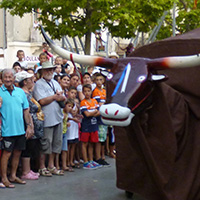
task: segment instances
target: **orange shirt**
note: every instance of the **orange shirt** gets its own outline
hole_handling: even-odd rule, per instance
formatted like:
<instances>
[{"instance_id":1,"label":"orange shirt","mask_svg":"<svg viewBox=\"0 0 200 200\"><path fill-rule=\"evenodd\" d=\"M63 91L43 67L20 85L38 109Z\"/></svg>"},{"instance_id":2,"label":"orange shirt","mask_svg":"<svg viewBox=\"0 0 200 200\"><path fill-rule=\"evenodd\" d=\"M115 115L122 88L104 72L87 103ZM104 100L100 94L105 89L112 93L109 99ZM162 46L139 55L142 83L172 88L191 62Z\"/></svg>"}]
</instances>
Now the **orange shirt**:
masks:
<instances>
[{"instance_id":1,"label":"orange shirt","mask_svg":"<svg viewBox=\"0 0 200 200\"><path fill-rule=\"evenodd\" d=\"M86 111L90 112L94 111L94 110L99 108L98 102L94 99L91 99L91 102L90 102L85 99L83 99L80 104L80 109L84 117L82 120L81 127L82 132L93 132L98 130L97 120L96 117L87 117L85 116L84 111Z\"/></svg>"},{"instance_id":2,"label":"orange shirt","mask_svg":"<svg viewBox=\"0 0 200 200\"><path fill-rule=\"evenodd\" d=\"M105 89L101 89L101 90L96 87L93 92L92 94L92 98L96 99L98 103L101 102L101 103L105 103L106 99L106 90Z\"/></svg>"}]
</instances>

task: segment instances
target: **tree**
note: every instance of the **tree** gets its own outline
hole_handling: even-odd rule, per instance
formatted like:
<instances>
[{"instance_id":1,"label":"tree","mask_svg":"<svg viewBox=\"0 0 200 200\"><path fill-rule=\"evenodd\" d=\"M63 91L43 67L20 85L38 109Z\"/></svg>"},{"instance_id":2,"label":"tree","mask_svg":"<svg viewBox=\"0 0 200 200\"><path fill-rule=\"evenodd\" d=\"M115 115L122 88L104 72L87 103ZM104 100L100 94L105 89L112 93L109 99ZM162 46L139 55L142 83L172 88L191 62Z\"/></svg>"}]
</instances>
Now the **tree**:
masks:
<instances>
[{"instance_id":1,"label":"tree","mask_svg":"<svg viewBox=\"0 0 200 200\"><path fill-rule=\"evenodd\" d=\"M40 0L2 0L0 7L3 8L8 9L12 15L17 15L21 17L26 13L30 13L39 10L39 19L42 23L53 39L59 39L63 36L67 35L72 37L77 36L82 37L80 36L86 35L86 40L85 44L86 50L85 54L89 54L90 47L91 33L99 29L99 23L103 24L104 27L108 27L110 33L114 36L125 38L129 38L133 37L136 30L147 33L156 25L157 21L162 15L164 11L172 8L173 0L149 0L147 1L139 0L78 0ZM59 24L56 23L58 20Z\"/></svg>"},{"instance_id":2,"label":"tree","mask_svg":"<svg viewBox=\"0 0 200 200\"><path fill-rule=\"evenodd\" d=\"M196 0L180 0L176 1L176 33L178 34L182 34L186 32L194 29L200 27L200 2ZM169 13L166 17L165 23L162 28L160 32L158 33L157 38L158 40L172 36L172 20L171 13Z\"/></svg>"}]
</instances>

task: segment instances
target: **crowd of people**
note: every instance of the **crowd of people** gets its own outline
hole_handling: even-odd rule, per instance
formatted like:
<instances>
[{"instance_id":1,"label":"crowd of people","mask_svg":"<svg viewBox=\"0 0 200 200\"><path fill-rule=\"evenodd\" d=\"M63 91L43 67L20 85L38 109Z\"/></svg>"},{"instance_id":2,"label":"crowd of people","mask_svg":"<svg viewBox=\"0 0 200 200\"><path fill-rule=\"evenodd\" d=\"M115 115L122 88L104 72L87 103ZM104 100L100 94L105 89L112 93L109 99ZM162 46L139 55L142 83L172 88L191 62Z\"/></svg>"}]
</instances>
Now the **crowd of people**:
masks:
<instances>
[{"instance_id":1,"label":"crowd of people","mask_svg":"<svg viewBox=\"0 0 200 200\"><path fill-rule=\"evenodd\" d=\"M0 144L1 160L1 182L0 187L15 188L15 183L22 184L26 184L26 180L36 180L41 176L46 176L50 177L53 175L63 176L65 171L74 172L74 168L89 169L95 169L109 166L109 164L105 159L106 154L115 159L115 144L113 127L104 125L101 120L99 108L106 101L106 91L104 86L105 78L101 73L97 72L93 74L93 67L89 66L86 72L81 75L70 70L67 60L59 56L56 57L52 64L49 60L53 55L48 52L48 48L43 44L44 48L39 57L39 62L33 68L29 68L27 64L24 60L24 50L18 50L17 53L18 60L14 63L12 69L3 69L0 75L0 93L1 137ZM112 53L111 57L118 59L118 55Z\"/></svg>"}]
</instances>

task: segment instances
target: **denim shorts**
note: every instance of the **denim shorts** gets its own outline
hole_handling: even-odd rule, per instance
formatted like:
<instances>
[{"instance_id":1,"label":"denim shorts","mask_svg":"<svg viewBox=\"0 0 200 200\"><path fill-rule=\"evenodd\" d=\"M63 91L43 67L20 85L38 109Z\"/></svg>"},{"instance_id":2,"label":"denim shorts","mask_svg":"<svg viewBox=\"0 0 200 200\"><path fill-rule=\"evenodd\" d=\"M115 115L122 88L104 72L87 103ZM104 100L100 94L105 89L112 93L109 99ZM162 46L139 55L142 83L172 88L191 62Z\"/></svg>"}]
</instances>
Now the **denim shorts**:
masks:
<instances>
[{"instance_id":1,"label":"denim shorts","mask_svg":"<svg viewBox=\"0 0 200 200\"><path fill-rule=\"evenodd\" d=\"M64 133L63 136L62 147L62 151L68 151L68 146L67 133Z\"/></svg>"}]
</instances>

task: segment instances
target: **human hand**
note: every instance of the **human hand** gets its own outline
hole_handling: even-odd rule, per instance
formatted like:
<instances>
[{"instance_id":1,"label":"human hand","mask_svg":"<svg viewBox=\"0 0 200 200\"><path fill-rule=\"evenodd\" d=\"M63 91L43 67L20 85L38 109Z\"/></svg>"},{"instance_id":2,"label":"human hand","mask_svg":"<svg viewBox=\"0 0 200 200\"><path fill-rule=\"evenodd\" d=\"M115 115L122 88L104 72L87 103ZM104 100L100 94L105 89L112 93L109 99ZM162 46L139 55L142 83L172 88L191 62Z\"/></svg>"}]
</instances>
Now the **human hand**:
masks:
<instances>
[{"instance_id":1,"label":"human hand","mask_svg":"<svg viewBox=\"0 0 200 200\"><path fill-rule=\"evenodd\" d=\"M27 126L25 137L28 139L29 139L34 136L34 130L31 126Z\"/></svg>"},{"instance_id":2,"label":"human hand","mask_svg":"<svg viewBox=\"0 0 200 200\"><path fill-rule=\"evenodd\" d=\"M60 91L60 93L57 89L55 96L55 100L58 101L64 101L66 99L64 95L63 97L63 91Z\"/></svg>"}]
</instances>

